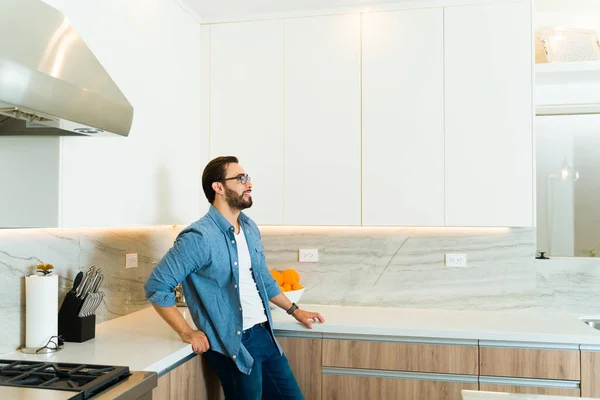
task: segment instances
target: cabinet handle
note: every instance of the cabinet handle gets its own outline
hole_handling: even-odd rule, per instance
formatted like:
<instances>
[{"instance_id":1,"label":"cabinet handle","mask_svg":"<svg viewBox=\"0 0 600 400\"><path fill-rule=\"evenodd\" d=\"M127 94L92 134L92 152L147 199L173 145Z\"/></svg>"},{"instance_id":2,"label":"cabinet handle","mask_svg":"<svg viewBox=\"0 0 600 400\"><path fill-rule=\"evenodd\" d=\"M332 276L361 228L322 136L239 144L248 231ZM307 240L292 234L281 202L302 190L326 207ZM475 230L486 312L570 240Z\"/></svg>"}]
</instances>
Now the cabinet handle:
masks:
<instances>
[{"instance_id":1,"label":"cabinet handle","mask_svg":"<svg viewBox=\"0 0 600 400\"><path fill-rule=\"evenodd\" d=\"M418 380L437 381L448 382L471 383L477 384L478 380L478 376L473 375L445 374L437 373L401 372L384 370L362 369L356 369L332 367L323 367L322 374L341 375L352 376L392 378L410 380Z\"/></svg>"},{"instance_id":2,"label":"cabinet handle","mask_svg":"<svg viewBox=\"0 0 600 400\"><path fill-rule=\"evenodd\" d=\"M580 381L545 379L521 378L493 377L491 376L479 376L479 383L482 384L506 385L511 386L523 386L542 387L551 388L574 389L580 389Z\"/></svg>"}]
</instances>

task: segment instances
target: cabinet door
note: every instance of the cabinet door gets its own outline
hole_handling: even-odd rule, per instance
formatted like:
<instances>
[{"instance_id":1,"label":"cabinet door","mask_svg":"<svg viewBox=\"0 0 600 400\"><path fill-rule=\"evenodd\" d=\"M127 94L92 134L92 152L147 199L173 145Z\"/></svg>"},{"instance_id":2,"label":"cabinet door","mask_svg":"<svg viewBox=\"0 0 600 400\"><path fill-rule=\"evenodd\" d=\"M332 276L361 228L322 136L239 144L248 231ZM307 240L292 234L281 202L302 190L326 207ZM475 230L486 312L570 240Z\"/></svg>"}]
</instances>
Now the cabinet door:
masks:
<instances>
[{"instance_id":1,"label":"cabinet door","mask_svg":"<svg viewBox=\"0 0 600 400\"><path fill-rule=\"evenodd\" d=\"M258 224L283 224L283 177L282 144L283 48L283 21L260 21L211 25L211 75L210 98L210 157L229 155L237 156L241 164L252 179L254 205L246 211Z\"/></svg>"},{"instance_id":2,"label":"cabinet door","mask_svg":"<svg viewBox=\"0 0 600 400\"><path fill-rule=\"evenodd\" d=\"M360 14L289 19L284 21L284 222L287 225L361 225L360 154Z\"/></svg>"},{"instance_id":3,"label":"cabinet door","mask_svg":"<svg viewBox=\"0 0 600 400\"><path fill-rule=\"evenodd\" d=\"M600 352L594 351L581 351L581 397L600 397Z\"/></svg>"},{"instance_id":4,"label":"cabinet door","mask_svg":"<svg viewBox=\"0 0 600 400\"><path fill-rule=\"evenodd\" d=\"M153 400L220 400L224 399L224 395L218 379L215 373L207 367L201 356L194 356L194 357L159 378L157 387L153 391Z\"/></svg>"},{"instance_id":5,"label":"cabinet door","mask_svg":"<svg viewBox=\"0 0 600 400\"><path fill-rule=\"evenodd\" d=\"M295 377L306 400L321 400L321 388L322 376L321 371L322 367L321 363L322 355L322 339L282 337L277 337L277 340L280 344L288 360Z\"/></svg>"},{"instance_id":6,"label":"cabinet door","mask_svg":"<svg viewBox=\"0 0 600 400\"><path fill-rule=\"evenodd\" d=\"M333 367L423 372L433 372L473 375L478 375L478 345L461 345L422 343L392 342L357 340L323 339L323 366Z\"/></svg>"},{"instance_id":7,"label":"cabinet door","mask_svg":"<svg viewBox=\"0 0 600 400\"><path fill-rule=\"evenodd\" d=\"M533 148L532 121L533 115L532 92L532 49L531 4L529 0L519 2L453 7L444 8L445 34L445 148L446 226L533 226Z\"/></svg>"},{"instance_id":8,"label":"cabinet door","mask_svg":"<svg viewBox=\"0 0 600 400\"><path fill-rule=\"evenodd\" d=\"M580 352L575 350L534 349L526 348L509 348L480 346L480 374L490 376L499 376L567 380L579 381L580 377Z\"/></svg>"},{"instance_id":9,"label":"cabinet door","mask_svg":"<svg viewBox=\"0 0 600 400\"><path fill-rule=\"evenodd\" d=\"M444 226L444 117L443 12L441 8L414 10L364 13L362 17L362 225Z\"/></svg>"},{"instance_id":10,"label":"cabinet door","mask_svg":"<svg viewBox=\"0 0 600 400\"><path fill-rule=\"evenodd\" d=\"M326 373L323 377L323 399L336 400L360 400L383 399L422 400L442 399L447 400L462 400L461 390L478 390L477 376L472 377L473 383L431 380L426 380L425 376L418 379L384 377L339 375Z\"/></svg>"}]
</instances>

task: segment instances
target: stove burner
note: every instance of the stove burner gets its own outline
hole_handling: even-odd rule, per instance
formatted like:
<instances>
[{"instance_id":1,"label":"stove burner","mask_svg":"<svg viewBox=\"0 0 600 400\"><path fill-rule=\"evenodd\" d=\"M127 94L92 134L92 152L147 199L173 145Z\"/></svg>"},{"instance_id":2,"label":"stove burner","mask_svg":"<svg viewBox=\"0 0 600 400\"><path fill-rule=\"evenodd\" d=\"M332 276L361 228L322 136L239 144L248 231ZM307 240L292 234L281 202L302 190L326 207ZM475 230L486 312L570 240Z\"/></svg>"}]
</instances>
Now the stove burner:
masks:
<instances>
[{"instance_id":1,"label":"stove burner","mask_svg":"<svg viewBox=\"0 0 600 400\"><path fill-rule=\"evenodd\" d=\"M4 360L0 359L0 386L13 386L37 388L49 388L56 390L78 392L72 399L88 399L97 393L130 376L129 367L59 363L52 363L25 361Z\"/></svg>"}]
</instances>

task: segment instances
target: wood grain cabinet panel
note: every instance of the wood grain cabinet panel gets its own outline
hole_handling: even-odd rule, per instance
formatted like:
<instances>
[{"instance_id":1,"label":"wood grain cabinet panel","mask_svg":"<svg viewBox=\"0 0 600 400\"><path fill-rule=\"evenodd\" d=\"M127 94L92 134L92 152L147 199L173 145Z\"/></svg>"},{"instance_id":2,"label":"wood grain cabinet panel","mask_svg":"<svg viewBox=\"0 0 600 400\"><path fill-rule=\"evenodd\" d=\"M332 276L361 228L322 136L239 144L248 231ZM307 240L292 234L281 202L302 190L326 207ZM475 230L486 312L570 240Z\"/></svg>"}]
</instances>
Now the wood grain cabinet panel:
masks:
<instances>
[{"instance_id":1,"label":"wood grain cabinet panel","mask_svg":"<svg viewBox=\"0 0 600 400\"><path fill-rule=\"evenodd\" d=\"M306 400L321 400L322 364L322 339L283 337L277 337L277 340L280 344L288 360L295 377L302 392Z\"/></svg>"},{"instance_id":2,"label":"wood grain cabinet panel","mask_svg":"<svg viewBox=\"0 0 600 400\"><path fill-rule=\"evenodd\" d=\"M600 398L600 352L581 351L581 397L596 397Z\"/></svg>"},{"instance_id":3,"label":"wood grain cabinet panel","mask_svg":"<svg viewBox=\"0 0 600 400\"><path fill-rule=\"evenodd\" d=\"M323 399L332 400L362 400L383 399L422 400L442 399L447 400L462 400L461 390L477 390L478 383L466 383L394 378L324 374L323 379Z\"/></svg>"},{"instance_id":4,"label":"wood grain cabinet panel","mask_svg":"<svg viewBox=\"0 0 600 400\"><path fill-rule=\"evenodd\" d=\"M224 395L219 381L215 373L207 367L202 357L196 356L177 367L159 378L157 387L153 391L153 400L224 400Z\"/></svg>"},{"instance_id":5,"label":"wood grain cabinet panel","mask_svg":"<svg viewBox=\"0 0 600 400\"><path fill-rule=\"evenodd\" d=\"M531 378L571 380L580 381L580 355L579 351L573 350L560 350L517 348L483 347L480 347L480 374L487 376L503 376Z\"/></svg>"},{"instance_id":6,"label":"wood grain cabinet panel","mask_svg":"<svg viewBox=\"0 0 600 400\"><path fill-rule=\"evenodd\" d=\"M480 391L500 392L504 392L518 394L527 394L544 395L561 396L580 397L581 395L579 389L568 389L544 387L526 386L500 385L492 384L480 384Z\"/></svg>"},{"instance_id":7,"label":"wood grain cabinet panel","mask_svg":"<svg viewBox=\"0 0 600 400\"><path fill-rule=\"evenodd\" d=\"M324 339L323 344L323 366L391 370L400 371L431 372L478 375L478 346L471 346L391 342L375 342L355 340L342 340Z\"/></svg>"}]
</instances>

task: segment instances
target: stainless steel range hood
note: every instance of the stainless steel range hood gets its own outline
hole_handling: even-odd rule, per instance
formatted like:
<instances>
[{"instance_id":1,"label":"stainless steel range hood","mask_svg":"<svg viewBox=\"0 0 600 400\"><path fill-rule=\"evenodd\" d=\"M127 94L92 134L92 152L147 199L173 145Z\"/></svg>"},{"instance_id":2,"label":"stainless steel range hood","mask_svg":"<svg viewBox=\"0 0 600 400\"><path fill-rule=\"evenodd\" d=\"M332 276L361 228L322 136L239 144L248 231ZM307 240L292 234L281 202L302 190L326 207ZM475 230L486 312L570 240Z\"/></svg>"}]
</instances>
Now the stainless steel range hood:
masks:
<instances>
[{"instance_id":1,"label":"stainless steel range hood","mask_svg":"<svg viewBox=\"0 0 600 400\"><path fill-rule=\"evenodd\" d=\"M0 15L0 136L12 135L47 135L128 136L131 127L134 109L62 13L39 0L2 0Z\"/></svg>"}]
</instances>

